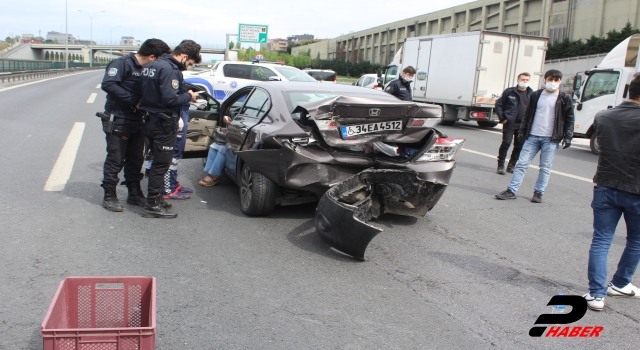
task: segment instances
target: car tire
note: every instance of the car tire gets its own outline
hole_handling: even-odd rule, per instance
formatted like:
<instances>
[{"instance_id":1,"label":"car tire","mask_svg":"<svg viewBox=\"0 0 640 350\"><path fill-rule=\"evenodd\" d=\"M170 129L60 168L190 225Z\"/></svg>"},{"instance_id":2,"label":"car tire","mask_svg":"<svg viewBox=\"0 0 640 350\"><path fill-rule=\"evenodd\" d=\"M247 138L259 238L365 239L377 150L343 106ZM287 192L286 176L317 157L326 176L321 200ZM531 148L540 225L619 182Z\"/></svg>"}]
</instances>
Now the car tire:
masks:
<instances>
[{"instance_id":1,"label":"car tire","mask_svg":"<svg viewBox=\"0 0 640 350\"><path fill-rule=\"evenodd\" d=\"M252 216L265 216L272 212L275 205L278 189L278 185L259 172L254 172L245 164L242 169L239 184L240 200L241 210L245 215Z\"/></svg>"},{"instance_id":2,"label":"car tire","mask_svg":"<svg viewBox=\"0 0 640 350\"><path fill-rule=\"evenodd\" d=\"M456 120L450 120L446 121L444 120L439 123L439 124L445 126L451 126L455 124L456 122Z\"/></svg>"},{"instance_id":3,"label":"car tire","mask_svg":"<svg viewBox=\"0 0 640 350\"><path fill-rule=\"evenodd\" d=\"M599 155L599 147L597 139L596 134L594 131L590 139L590 148L592 153L596 155Z\"/></svg>"},{"instance_id":4,"label":"car tire","mask_svg":"<svg viewBox=\"0 0 640 350\"><path fill-rule=\"evenodd\" d=\"M499 124L496 122L478 121L477 122L477 123L480 127L485 128L491 128L496 126Z\"/></svg>"}]
</instances>

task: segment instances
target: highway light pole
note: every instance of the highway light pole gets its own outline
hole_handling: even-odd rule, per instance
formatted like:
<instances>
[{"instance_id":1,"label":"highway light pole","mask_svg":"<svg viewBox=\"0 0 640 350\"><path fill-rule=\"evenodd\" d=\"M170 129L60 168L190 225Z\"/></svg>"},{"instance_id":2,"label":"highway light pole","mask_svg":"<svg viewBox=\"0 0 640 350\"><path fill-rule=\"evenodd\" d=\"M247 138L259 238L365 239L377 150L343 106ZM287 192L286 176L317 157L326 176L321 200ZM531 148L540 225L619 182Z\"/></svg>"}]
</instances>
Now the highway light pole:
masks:
<instances>
[{"instance_id":1,"label":"highway light pole","mask_svg":"<svg viewBox=\"0 0 640 350\"><path fill-rule=\"evenodd\" d=\"M92 67L93 61L93 50L92 31L92 20L93 16L99 13L105 12L106 11L101 11L91 14L85 11L79 10L77 11L85 13L90 16L90 67Z\"/></svg>"},{"instance_id":2,"label":"highway light pole","mask_svg":"<svg viewBox=\"0 0 640 350\"><path fill-rule=\"evenodd\" d=\"M110 29L110 55L113 56L113 50L112 37L112 33L113 29L120 27L122 26L118 26L110 27L106 25L103 26L108 27L106 28Z\"/></svg>"},{"instance_id":3,"label":"highway light pole","mask_svg":"<svg viewBox=\"0 0 640 350\"><path fill-rule=\"evenodd\" d=\"M67 0L65 0L65 69L68 69L68 40L69 42L68 33L68 21Z\"/></svg>"}]
</instances>

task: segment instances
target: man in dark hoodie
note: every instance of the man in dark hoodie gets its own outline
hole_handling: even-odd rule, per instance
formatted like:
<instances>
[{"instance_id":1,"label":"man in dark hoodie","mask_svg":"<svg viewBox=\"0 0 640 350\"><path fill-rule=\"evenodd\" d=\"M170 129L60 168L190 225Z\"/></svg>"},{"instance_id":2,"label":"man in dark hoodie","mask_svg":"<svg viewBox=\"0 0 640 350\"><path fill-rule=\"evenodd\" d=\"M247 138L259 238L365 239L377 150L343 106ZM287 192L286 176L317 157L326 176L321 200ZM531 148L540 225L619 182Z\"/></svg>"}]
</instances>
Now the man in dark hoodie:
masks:
<instances>
[{"instance_id":1,"label":"man in dark hoodie","mask_svg":"<svg viewBox=\"0 0 640 350\"><path fill-rule=\"evenodd\" d=\"M530 96L535 92L529 87L530 73L524 72L518 75L517 82L517 86L508 88L503 92L501 97L496 102L495 111L499 118L501 124L503 124L502 136L502 142L499 149L497 173L503 175L505 174L505 167L504 165L509 148L513 141L514 145L506 170L506 172L513 173L513 169L518 160L523 144L517 140L517 131L520 125L518 121L522 120L530 100Z\"/></svg>"},{"instance_id":2,"label":"man in dark hoodie","mask_svg":"<svg viewBox=\"0 0 640 350\"><path fill-rule=\"evenodd\" d=\"M143 206L147 203L141 189L140 182L143 177L141 170L144 158L143 154L145 139L143 128L142 114L138 107L140 100L140 80L143 67L154 61L162 55L171 51L168 45L159 39L148 39L142 44L137 53L133 53L112 60L106 68L101 87L107 94L104 112L109 116L113 115L113 130L104 129L106 133L107 153L103 168L103 179L102 186L105 192L102 206L106 209L113 212L120 212L124 211L117 197L116 188L119 182L118 174L124 167L124 176L128 191L127 204Z\"/></svg>"},{"instance_id":3,"label":"man in dark hoodie","mask_svg":"<svg viewBox=\"0 0 640 350\"><path fill-rule=\"evenodd\" d=\"M201 59L200 52L201 46L194 42L189 42L177 46L171 54L164 54L160 58L143 69L141 83L142 99L140 105L140 109L146 112L145 132L149 142L149 146L153 153L153 162L149 173L147 202L143 213L143 217L158 218L174 218L178 215L168 211L170 205L164 201L163 195L164 185L164 177L172 161L177 134L178 123L181 113L181 107L190 101L196 99L197 94L186 90L182 73L188 66Z\"/></svg>"},{"instance_id":4,"label":"man in dark hoodie","mask_svg":"<svg viewBox=\"0 0 640 350\"><path fill-rule=\"evenodd\" d=\"M594 232L589 254L588 268L589 292L583 296L592 310L600 311L605 307L604 299L606 295L619 297L640 298L640 289L630 283L640 261L640 73L636 73L628 87L629 101L622 103L614 108L601 111L595 116L594 123L598 145L600 150L597 171L593 180L595 184L592 203ZM626 245L611 282L607 285L607 269L608 253L618 224L623 214L627 229Z\"/></svg>"}]
</instances>

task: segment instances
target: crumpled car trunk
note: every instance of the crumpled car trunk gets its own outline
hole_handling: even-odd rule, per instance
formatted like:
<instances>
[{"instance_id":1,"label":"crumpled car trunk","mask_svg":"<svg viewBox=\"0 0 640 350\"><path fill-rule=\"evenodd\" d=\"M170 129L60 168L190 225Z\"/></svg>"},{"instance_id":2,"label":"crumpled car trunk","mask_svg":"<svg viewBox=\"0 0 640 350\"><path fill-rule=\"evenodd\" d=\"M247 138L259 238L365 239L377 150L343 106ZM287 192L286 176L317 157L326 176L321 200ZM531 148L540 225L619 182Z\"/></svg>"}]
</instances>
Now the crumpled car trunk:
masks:
<instances>
[{"instance_id":1,"label":"crumpled car trunk","mask_svg":"<svg viewBox=\"0 0 640 350\"><path fill-rule=\"evenodd\" d=\"M315 102L297 107L292 113L302 113L302 118L298 123L307 128L312 128L316 130L327 145L336 148L345 148L378 142L411 144L420 142L441 119L442 111L441 107L437 105L401 101L373 99L360 97L339 96L334 98Z\"/></svg>"},{"instance_id":2,"label":"crumpled car trunk","mask_svg":"<svg viewBox=\"0 0 640 350\"><path fill-rule=\"evenodd\" d=\"M316 230L321 238L334 248L359 260L364 260L364 254L369 242L383 230L366 222L384 214L389 213L422 218L437 202L446 188L448 179L426 181L419 178L417 172L409 170L393 169L367 169L351 177L329 189L321 199L317 207L315 216Z\"/></svg>"}]
</instances>

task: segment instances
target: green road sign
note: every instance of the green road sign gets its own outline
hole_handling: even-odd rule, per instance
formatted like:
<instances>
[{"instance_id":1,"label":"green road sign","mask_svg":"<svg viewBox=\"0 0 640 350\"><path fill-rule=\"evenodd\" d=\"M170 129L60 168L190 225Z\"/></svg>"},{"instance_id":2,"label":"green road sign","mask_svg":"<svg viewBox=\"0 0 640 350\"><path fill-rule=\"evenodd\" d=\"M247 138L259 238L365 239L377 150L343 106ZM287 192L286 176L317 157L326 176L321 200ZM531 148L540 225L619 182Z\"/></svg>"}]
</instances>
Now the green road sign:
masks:
<instances>
[{"instance_id":1,"label":"green road sign","mask_svg":"<svg viewBox=\"0 0 640 350\"><path fill-rule=\"evenodd\" d=\"M249 43L254 43L267 44L268 36L268 25L250 24L239 24L238 35L238 42Z\"/></svg>"}]
</instances>

